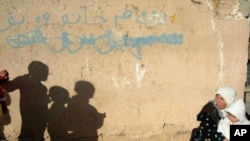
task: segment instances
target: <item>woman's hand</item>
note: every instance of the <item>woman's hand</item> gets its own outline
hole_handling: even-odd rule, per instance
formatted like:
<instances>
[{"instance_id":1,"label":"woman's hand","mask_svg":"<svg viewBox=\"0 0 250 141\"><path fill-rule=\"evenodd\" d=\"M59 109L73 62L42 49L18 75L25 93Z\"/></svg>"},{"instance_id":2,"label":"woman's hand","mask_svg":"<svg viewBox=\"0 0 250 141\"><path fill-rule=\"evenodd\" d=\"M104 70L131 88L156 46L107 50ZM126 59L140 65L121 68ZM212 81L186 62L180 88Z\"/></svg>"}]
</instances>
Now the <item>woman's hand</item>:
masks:
<instances>
[{"instance_id":1,"label":"woman's hand","mask_svg":"<svg viewBox=\"0 0 250 141\"><path fill-rule=\"evenodd\" d=\"M231 141L229 140L225 138L223 141Z\"/></svg>"}]
</instances>

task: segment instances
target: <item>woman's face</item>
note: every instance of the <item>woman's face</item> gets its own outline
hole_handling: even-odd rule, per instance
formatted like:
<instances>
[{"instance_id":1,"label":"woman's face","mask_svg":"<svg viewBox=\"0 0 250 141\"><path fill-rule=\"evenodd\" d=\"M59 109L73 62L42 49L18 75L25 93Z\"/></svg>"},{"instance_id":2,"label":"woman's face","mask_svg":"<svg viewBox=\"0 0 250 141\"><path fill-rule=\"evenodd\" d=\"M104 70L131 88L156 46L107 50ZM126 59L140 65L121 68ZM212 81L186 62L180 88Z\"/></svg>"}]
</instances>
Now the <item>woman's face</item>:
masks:
<instances>
[{"instance_id":1,"label":"woman's face","mask_svg":"<svg viewBox=\"0 0 250 141\"><path fill-rule=\"evenodd\" d=\"M225 109L227 104L223 97L219 94L216 94L215 99L216 105L219 110Z\"/></svg>"}]
</instances>

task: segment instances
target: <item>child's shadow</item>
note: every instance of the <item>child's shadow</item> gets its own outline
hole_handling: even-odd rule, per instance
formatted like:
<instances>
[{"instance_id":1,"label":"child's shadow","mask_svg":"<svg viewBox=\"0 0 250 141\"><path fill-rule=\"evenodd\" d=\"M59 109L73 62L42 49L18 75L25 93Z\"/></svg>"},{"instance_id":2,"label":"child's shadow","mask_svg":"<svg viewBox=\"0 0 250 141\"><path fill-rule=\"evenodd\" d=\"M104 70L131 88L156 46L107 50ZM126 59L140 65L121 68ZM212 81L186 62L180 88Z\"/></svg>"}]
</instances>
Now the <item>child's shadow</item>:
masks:
<instances>
[{"instance_id":1,"label":"child's shadow","mask_svg":"<svg viewBox=\"0 0 250 141\"><path fill-rule=\"evenodd\" d=\"M75 85L75 90L77 94L73 96L68 105L68 113L69 117L67 122L68 124L68 129L70 132L69 140L76 140L97 141L98 139L98 134L97 130L103 125L104 118L106 117L106 113L99 113L96 108L89 103L89 99L93 97L94 96L95 88L90 82L84 81L77 81Z\"/></svg>"},{"instance_id":2,"label":"child's shadow","mask_svg":"<svg viewBox=\"0 0 250 141\"><path fill-rule=\"evenodd\" d=\"M49 92L49 96L51 99L51 100L53 103L50 108L49 113L48 125L47 129L51 139L51 141L64 141L68 140L65 138L68 136L66 124L65 119L66 105L69 101L70 99L68 91L66 89L59 86L54 86L50 88Z\"/></svg>"}]
</instances>

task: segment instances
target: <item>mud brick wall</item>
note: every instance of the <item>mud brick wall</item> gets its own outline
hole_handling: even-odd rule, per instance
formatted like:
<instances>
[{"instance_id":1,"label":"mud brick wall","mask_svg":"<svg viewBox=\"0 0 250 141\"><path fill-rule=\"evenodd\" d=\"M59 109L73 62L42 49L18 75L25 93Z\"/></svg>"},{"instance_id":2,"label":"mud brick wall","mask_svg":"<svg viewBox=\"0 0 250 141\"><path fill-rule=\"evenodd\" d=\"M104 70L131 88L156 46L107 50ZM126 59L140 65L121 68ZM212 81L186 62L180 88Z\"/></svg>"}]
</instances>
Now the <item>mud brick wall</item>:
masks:
<instances>
[{"instance_id":1,"label":"mud brick wall","mask_svg":"<svg viewBox=\"0 0 250 141\"><path fill-rule=\"evenodd\" d=\"M46 128L44 137L48 140L52 138L90 138L102 141L188 141L192 128L197 126L196 114L205 103L213 98L216 90L219 86L229 85L237 90L239 97L243 97L244 85L246 78L247 66L249 29L247 20L239 11L240 3L236 0L211 0L205 1L195 0L71 0L0 0L0 69L8 69L10 76L8 91L10 100L9 107L10 112L8 117L1 118L2 130L7 139L13 140L17 138L21 132L21 124L26 131L28 126Z\"/></svg>"}]
</instances>

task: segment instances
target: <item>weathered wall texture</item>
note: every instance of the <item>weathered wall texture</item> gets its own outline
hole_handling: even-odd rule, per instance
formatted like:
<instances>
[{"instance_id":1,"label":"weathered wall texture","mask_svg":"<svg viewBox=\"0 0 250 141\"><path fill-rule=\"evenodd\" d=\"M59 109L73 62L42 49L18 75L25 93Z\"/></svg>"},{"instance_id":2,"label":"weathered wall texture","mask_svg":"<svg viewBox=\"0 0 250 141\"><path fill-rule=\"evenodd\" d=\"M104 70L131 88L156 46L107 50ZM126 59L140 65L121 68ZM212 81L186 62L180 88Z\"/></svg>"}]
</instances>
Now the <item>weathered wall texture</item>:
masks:
<instances>
[{"instance_id":1,"label":"weathered wall texture","mask_svg":"<svg viewBox=\"0 0 250 141\"><path fill-rule=\"evenodd\" d=\"M48 90L55 85L66 89L71 97L69 101L75 107L70 124L75 127L67 129L70 125L63 127L71 133L76 130L80 130L93 122L94 113L101 117L102 113L106 113L103 124L95 129L99 136L99 141L188 141L192 128L197 126L196 115L202 105L214 97L215 90L218 86L229 85L236 89L240 97L242 97L246 78L246 70L249 28L247 20L239 13L239 0L150 0L69 0L0 0L0 57L1 61L0 68L9 70L11 80L28 73L28 67L32 61L40 61L47 65L49 69L48 79L42 83ZM9 93L11 99L10 108L11 123L4 125L4 135L11 140L15 140L20 132L21 121L19 104L21 100L19 91L15 90ZM85 101L77 97L81 93L85 94L85 88L89 89L87 94L91 95L94 89L94 96L85 97ZM88 85L80 86L75 90L75 84L81 80L87 81ZM64 122L70 116L59 113L58 120ZM80 110L87 106L92 110L93 116ZM59 94L50 100L63 100L63 94ZM28 92L32 91L32 87L22 88ZM54 101L48 103L49 109ZM46 130L46 139L50 139ZM39 98L29 95L35 100ZM86 115L90 121L82 121L86 119ZM36 109L39 114L42 109ZM78 131L85 137L84 132ZM23 98L27 98L24 91ZM89 84L95 87L90 89Z\"/></svg>"}]
</instances>

